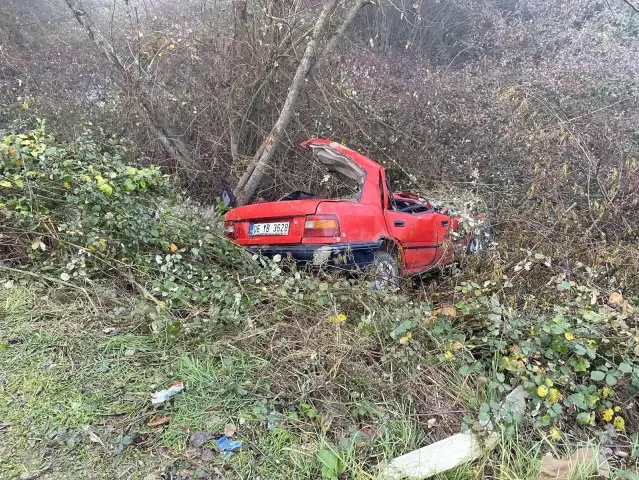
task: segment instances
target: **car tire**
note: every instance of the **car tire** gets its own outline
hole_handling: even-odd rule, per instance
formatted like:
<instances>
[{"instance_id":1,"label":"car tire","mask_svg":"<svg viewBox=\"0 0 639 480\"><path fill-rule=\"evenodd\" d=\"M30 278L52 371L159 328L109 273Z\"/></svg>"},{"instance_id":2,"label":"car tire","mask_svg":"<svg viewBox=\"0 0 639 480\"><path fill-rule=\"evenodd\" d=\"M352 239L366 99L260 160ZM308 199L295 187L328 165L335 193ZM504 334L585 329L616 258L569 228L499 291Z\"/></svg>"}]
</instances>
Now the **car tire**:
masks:
<instances>
[{"instance_id":1,"label":"car tire","mask_svg":"<svg viewBox=\"0 0 639 480\"><path fill-rule=\"evenodd\" d=\"M468 255L480 255L486 252L490 244L491 238L490 225L487 219L479 228L476 232L474 232L469 241L466 251Z\"/></svg>"},{"instance_id":2,"label":"car tire","mask_svg":"<svg viewBox=\"0 0 639 480\"><path fill-rule=\"evenodd\" d=\"M387 290L396 290L399 286L400 275L397 257L389 252L380 250L380 251L375 252L373 262L369 270L369 273L374 285L374 289L378 291Z\"/></svg>"}]
</instances>

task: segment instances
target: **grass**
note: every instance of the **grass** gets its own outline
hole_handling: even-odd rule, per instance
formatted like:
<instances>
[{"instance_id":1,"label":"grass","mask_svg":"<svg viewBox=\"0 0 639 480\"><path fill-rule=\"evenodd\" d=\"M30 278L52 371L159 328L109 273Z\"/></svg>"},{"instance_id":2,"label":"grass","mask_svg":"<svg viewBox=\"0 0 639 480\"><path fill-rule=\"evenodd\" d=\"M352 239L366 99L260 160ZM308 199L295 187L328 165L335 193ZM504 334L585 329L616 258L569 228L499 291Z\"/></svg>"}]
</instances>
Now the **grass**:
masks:
<instances>
[{"instance_id":1,"label":"grass","mask_svg":"<svg viewBox=\"0 0 639 480\"><path fill-rule=\"evenodd\" d=\"M373 329L368 337L360 333L326 327L324 319L275 320L234 332L215 331L194 338L152 334L150 323L153 317L136 297L103 292L93 305L70 291L17 282L10 288L0 288L0 479L36 472L44 479L80 478L179 479L204 478L321 479L317 452L324 447L336 451L345 465L345 478L376 479L378 464L459 431L461 412L469 407L477 391L452 370L441 367L418 371L413 377L389 376L388 363L369 358L380 334ZM488 457L436 477L440 480L537 478L542 450L549 450L539 439L519 437L517 442L505 441ZM220 435L227 424L234 423L244 447L229 459L217 453L211 441L213 460L202 460L201 450L190 447L189 439L195 431ZM187 388L166 405L152 406L149 394L163 388L179 378ZM157 427L148 427L149 422L168 415L170 423ZM430 429L425 425L430 418L437 419L437 427Z\"/></svg>"}]
</instances>

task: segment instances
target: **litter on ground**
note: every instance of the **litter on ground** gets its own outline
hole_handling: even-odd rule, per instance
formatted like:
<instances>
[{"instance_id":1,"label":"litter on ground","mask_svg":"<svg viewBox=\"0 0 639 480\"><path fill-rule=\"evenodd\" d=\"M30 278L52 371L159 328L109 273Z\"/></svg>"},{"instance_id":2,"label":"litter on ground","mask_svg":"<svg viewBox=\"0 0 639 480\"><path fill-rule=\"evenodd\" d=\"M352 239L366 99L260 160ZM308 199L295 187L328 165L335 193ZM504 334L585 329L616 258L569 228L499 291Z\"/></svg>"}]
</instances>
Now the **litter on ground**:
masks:
<instances>
[{"instance_id":1,"label":"litter on ground","mask_svg":"<svg viewBox=\"0 0 639 480\"><path fill-rule=\"evenodd\" d=\"M485 452L493 448L499 440L500 436L497 432L491 432L483 442L471 433L460 433L444 439L440 441L393 459L383 471L382 478L394 479L411 478L427 478L449 470L457 466L480 458ZM511 414L522 414L525 409L525 400L527 395L523 387L519 386L509 393L502 405L502 409L508 409ZM492 431L493 427L491 422L487 422L483 427L486 431Z\"/></svg>"},{"instance_id":2,"label":"litter on ground","mask_svg":"<svg viewBox=\"0 0 639 480\"><path fill-rule=\"evenodd\" d=\"M170 385L168 389L159 391L152 394L152 404L158 404L163 403L184 390L183 381L177 381Z\"/></svg>"}]
</instances>

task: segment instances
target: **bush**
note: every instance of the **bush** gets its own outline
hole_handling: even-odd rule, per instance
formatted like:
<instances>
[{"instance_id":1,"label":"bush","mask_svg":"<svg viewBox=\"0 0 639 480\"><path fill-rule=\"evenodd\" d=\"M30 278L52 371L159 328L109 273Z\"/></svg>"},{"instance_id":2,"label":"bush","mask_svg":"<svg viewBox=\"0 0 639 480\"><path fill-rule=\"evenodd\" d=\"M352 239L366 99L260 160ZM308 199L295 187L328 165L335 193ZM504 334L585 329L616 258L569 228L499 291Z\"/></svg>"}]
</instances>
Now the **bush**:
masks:
<instances>
[{"instance_id":1,"label":"bush","mask_svg":"<svg viewBox=\"0 0 639 480\"><path fill-rule=\"evenodd\" d=\"M128 147L125 141L110 136L98 143L94 132L87 130L72 144L60 143L46 133L44 120L38 120L34 129L6 135L0 146L0 229L7 234L2 239L6 260L25 264L43 274L53 274L63 281L81 281L89 276L119 275L131 280L132 276L150 275L153 291L161 298L169 297L176 304L183 304L185 299L203 301L201 293L216 278L210 265L235 263L239 258L237 251L222 237L215 218L208 225L199 214L197 206L178 197L168 176L153 166L125 165L122 160Z\"/></svg>"}]
</instances>

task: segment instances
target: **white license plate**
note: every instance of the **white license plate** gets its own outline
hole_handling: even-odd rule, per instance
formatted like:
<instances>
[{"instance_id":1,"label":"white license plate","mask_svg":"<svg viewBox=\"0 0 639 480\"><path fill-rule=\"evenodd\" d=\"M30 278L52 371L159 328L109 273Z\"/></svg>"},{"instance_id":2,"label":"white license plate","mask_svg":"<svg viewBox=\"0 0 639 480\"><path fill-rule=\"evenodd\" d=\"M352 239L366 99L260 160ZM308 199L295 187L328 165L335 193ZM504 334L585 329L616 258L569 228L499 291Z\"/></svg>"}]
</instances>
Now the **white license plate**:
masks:
<instances>
[{"instance_id":1,"label":"white license plate","mask_svg":"<svg viewBox=\"0 0 639 480\"><path fill-rule=\"evenodd\" d=\"M259 223L251 224L249 230L249 236L266 235L288 235L289 231L289 222L275 222L271 223Z\"/></svg>"}]
</instances>

